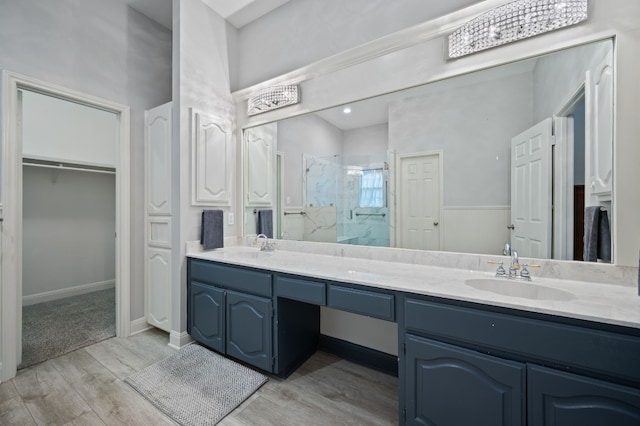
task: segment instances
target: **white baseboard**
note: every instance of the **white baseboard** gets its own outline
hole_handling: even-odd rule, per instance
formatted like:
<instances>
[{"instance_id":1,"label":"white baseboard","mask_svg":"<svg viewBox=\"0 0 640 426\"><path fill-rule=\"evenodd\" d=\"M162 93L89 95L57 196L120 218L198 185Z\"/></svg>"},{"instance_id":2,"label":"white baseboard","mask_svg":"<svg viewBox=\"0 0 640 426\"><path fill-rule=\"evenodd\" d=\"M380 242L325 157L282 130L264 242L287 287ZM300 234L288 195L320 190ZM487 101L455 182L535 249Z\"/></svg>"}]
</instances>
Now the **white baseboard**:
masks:
<instances>
[{"instance_id":1,"label":"white baseboard","mask_svg":"<svg viewBox=\"0 0 640 426\"><path fill-rule=\"evenodd\" d=\"M179 349L184 346L191 343L193 340L189 334L185 331L180 333L172 330L169 337L170 337L169 346L175 349Z\"/></svg>"},{"instance_id":2,"label":"white baseboard","mask_svg":"<svg viewBox=\"0 0 640 426\"><path fill-rule=\"evenodd\" d=\"M115 288L115 280L109 280L105 281L93 283L67 288L31 295L25 296L22 297L22 305L27 306L45 302L51 301L84 294L97 291Z\"/></svg>"},{"instance_id":3,"label":"white baseboard","mask_svg":"<svg viewBox=\"0 0 640 426\"><path fill-rule=\"evenodd\" d=\"M149 324L148 324L145 317L142 317L135 320L131 321L130 326L130 335L133 335L150 329L153 327Z\"/></svg>"}]
</instances>

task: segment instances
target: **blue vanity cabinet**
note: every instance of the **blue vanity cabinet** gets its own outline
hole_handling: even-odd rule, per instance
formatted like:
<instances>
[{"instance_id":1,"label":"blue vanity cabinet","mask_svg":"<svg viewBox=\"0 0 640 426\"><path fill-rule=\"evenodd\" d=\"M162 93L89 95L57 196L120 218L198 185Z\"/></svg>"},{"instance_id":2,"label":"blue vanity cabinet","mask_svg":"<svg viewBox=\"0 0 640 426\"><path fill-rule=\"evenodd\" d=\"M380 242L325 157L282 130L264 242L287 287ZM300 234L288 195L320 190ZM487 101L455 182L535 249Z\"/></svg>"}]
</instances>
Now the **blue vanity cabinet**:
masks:
<instances>
[{"instance_id":1,"label":"blue vanity cabinet","mask_svg":"<svg viewBox=\"0 0 640 426\"><path fill-rule=\"evenodd\" d=\"M226 353L235 358L248 363L269 372L273 371L274 361L272 355L272 303L271 299L228 290L226 300Z\"/></svg>"},{"instance_id":2,"label":"blue vanity cabinet","mask_svg":"<svg viewBox=\"0 0 640 426\"><path fill-rule=\"evenodd\" d=\"M528 374L529 426L597 426L604 425L627 426L635 426L640 425L640 389L627 387L604 381L534 365L528 367Z\"/></svg>"},{"instance_id":3,"label":"blue vanity cabinet","mask_svg":"<svg viewBox=\"0 0 640 426\"><path fill-rule=\"evenodd\" d=\"M401 424L456 425L460 424L553 426L640 425L640 331L633 329L471 303L405 294L400 326L404 357L400 361Z\"/></svg>"},{"instance_id":4,"label":"blue vanity cabinet","mask_svg":"<svg viewBox=\"0 0 640 426\"><path fill-rule=\"evenodd\" d=\"M193 339L217 351L224 353L226 340L225 335L225 292L223 289L195 281L190 282L188 318L188 332Z\"/></svg>"},{"instance_id":5,"label":"blue vanity cabinet","mask_svg":"<svg viewBox=\"0 0 640 426\"><path fill-rule=\"evenodd\" d=\"M266 272L195 259L189 259L187 269L187 330L193 339L212 349L262 369L268 372L274 372L273 345L273 306L271 297L272 289L272 275Z\"/></svg>"},{"instance_id":6,"label":"blue vanity cabinet","mask_svg":"<svg viewBox=\"0 0 640 426\"><path fill-rule=\"evenodd\" d=\"M405 414L407 425L434 425L443 426L472 425L513 426L525 424L525 380L526 368L525 364L506 360L413 335L406 335L406 349Z\"/></svg>"}]
</instances>

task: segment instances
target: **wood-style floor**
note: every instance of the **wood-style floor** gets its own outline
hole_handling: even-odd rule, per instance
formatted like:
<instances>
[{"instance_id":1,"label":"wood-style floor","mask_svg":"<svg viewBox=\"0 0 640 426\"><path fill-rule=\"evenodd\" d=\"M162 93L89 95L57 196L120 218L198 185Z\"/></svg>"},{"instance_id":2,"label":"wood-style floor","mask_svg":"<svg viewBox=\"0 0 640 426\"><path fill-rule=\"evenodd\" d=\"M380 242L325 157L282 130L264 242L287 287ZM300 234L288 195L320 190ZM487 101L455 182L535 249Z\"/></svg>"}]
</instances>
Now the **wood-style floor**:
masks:
<instances>
[{"instance_id":1,"label":"wood-style floor","mask_svg":"<svg viewBox=\"0 0 640 426\"><path fill-rule=\"evenodd\" d=\"M157 330L149 330L126 339L112 338L20 371L14 379L0 384L0 425L172 425L172 421L122 381L133 373L173 353L169 347L167 334ZM227 426L252 425L390 425L398 423L398 378L351 363L323 352L318 352L286 380L273 377L245 402L218 424Z\"/></svg>"}]
</instances>

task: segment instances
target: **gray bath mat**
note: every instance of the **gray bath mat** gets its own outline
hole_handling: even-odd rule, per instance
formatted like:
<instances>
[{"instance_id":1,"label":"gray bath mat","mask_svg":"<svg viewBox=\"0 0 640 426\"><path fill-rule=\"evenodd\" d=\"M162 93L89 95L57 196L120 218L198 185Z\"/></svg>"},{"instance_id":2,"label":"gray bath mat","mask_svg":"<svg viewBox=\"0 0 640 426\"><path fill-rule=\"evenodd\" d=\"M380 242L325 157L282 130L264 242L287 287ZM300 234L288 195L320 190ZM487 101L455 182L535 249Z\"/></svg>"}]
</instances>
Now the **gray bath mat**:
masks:
<instances>
[{"instance_id":1,"label":"gray bath mat","mask_svg":"<svg viewBox=\"0 0 640 426\"><path fill-rule=\"evenodd\" d=\"M157 407L175 421L183 425L212 425L216 424L257 390L268 378L261 374L195 344L185 346L174 354L128 377L125 381Z\"/></svg>"}]
</instances>

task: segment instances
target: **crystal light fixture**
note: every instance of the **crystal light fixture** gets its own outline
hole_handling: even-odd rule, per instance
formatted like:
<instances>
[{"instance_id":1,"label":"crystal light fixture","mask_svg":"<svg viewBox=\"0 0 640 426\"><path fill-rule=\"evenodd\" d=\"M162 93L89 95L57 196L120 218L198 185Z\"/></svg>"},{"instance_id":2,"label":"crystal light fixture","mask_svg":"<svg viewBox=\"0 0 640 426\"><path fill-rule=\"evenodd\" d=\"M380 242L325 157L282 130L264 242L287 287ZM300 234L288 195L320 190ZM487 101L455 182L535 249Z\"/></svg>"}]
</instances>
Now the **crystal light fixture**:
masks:
<instances>
[{"instance_id":1,"label":"crystal light fixture","mask_svg":"<svg viewBox=\"0 0 640 426\"><path fill-rule=\"evenodd\" d=\"M587 18L587 0L518 0L490 10L466 23L448 36L448 58L456 58L515 41L579 23Z\"/></svg>"},{"instance_id":2,"label":"crystal light fixture","mask_svg":"<svg viewBox=\"0 0 640 426\"><path fill-rule=\"evenodd\" d=\"M295 85L285 85L281 86L275 86L261 90L255 95L248 99L248 115L251 116L298 103L300 102L300 93L299 86Z\"/></svg>"}]
</instances>

